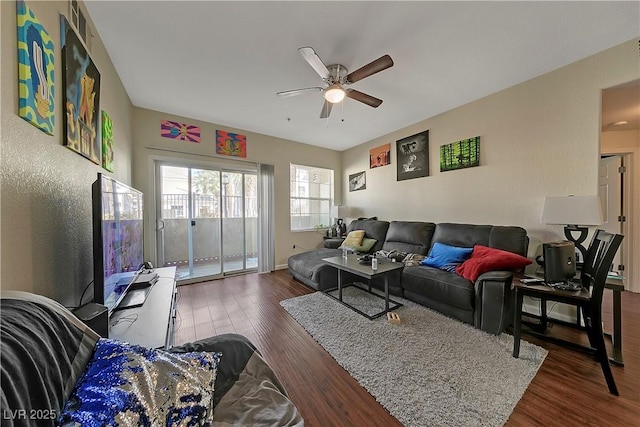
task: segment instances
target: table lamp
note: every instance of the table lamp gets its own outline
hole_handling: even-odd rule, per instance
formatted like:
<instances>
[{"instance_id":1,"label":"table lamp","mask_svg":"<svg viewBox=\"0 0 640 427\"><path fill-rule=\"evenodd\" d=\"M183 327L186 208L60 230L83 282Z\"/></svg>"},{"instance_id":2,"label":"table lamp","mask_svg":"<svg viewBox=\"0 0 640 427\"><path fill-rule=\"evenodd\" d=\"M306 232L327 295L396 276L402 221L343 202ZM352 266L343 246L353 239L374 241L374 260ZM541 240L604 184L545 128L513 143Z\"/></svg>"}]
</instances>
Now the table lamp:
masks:
<instances>
[{"instance_id":1,"label":"table lamp","mask_svg":"<svg viewBox=\"0 0 640 427\"><path fill-rule=\"evenodd\" d=\"M602 217L600 200L598 196L571 196L551 197L545 197L543 213L541 222L550 225L564 225L564 233L567 239L575 244L576 249L580 252L581 259L576 262L583 263L585 258L587 250L582 244L586 239L588 234L588 226L596 226L602 224ZM575 237L574 233L579 233Z\"/></svg>"},{"instance_id":2,"label":"table lamp","mask_svg":"<svg viewBox=\"0 0 640 427\"><path fill-rule=\"evenodd\" d=\"M346 226L343 219L349 215L349 207L342 205L339 206L333 206L331 212L332 216L336 222L336 227L338 231L338 236L346 235Z\"/></svg>"}]
</instances>

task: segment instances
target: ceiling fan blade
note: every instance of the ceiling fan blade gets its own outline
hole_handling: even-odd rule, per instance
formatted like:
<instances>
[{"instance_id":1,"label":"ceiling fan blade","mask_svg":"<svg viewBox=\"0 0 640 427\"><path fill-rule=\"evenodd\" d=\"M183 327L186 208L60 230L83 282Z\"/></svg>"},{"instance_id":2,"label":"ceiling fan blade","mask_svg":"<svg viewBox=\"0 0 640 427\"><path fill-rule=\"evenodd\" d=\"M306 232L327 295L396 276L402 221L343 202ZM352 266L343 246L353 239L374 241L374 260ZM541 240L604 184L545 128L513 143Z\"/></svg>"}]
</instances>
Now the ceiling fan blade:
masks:
<instances>
[{"instance_id":1,"label":"ceiling fan blade","mask_svg":"<svg viewBox=\"0 0 640 427\"><path fill-rule=\"evenodd\" d=\"M282 97L287 97L294 96L306 93L315 92L319 92L323 90L323 88L319 87L312 87L308 88L305 88L285 91L277 92L276 95Z\"/></svg>"},{"instance_id":2,"label":"ceiling fan blade","mask_svg":"<svg viewBox=\"0 0 640 427\"><path fill-rule=\"evenodd\" d=\"M375 108L382 104L382 100L369 95L359 91L352 89L348 89L346 95L348 97L368 105Z\"/></svg>"},{"instance_id":3,"label":"ceiling fan blade","mask_svg":"<svg viewBox=\"0 0 640 427\"><path fill-rule=\"evenodd\" d=\"M350 83L354 83L362 79L379 72L389 68L394 65L392 58L388 55L385 55L354 71L347 75L347 81Z\"/></svg>"},{"instance_id":4,"label":"ceiling fan blade","mask_svg":"<svg viewBox=\"0 0 640 427\"><path fill-rule=\"evenodd\" d=\"M324 102L320 116L321 120L323 118L328 118L331 112L332 106L333 104L329 102L326 100L324 100Z\"/></svg>"},{"instance_id":5,"label":"ceiling fan blade","mask_svg":"<svg viewBox=\"0 0 640 427\"><path fill-rule=\"evenodd\" d=\"M321 78L326 79L330 77L330 72L326 66L317 54L313 48L309 47L302 47L298 49L298 50L303 57L315 71L319 74Z\"/></svg>"}]
</instances>

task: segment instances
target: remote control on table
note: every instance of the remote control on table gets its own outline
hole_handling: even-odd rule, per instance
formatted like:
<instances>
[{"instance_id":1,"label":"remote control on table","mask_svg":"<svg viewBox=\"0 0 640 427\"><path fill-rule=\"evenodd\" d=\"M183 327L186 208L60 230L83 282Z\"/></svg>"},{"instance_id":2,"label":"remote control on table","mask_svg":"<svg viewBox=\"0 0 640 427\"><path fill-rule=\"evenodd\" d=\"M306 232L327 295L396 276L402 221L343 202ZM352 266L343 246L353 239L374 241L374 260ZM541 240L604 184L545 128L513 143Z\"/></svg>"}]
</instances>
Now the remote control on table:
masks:
<instances>
[{"instance_id":1,"label":"remote control on table","mask_svg":"<svg viewBox=\"0 0 640 427\"><path fill-rule=\"evenodd\" d=\"M545 282L541 279L535 278L523 278L519 280L521 281L520 282L524 284L538 283L542 283Z\"/></svg>"}]
</instances>

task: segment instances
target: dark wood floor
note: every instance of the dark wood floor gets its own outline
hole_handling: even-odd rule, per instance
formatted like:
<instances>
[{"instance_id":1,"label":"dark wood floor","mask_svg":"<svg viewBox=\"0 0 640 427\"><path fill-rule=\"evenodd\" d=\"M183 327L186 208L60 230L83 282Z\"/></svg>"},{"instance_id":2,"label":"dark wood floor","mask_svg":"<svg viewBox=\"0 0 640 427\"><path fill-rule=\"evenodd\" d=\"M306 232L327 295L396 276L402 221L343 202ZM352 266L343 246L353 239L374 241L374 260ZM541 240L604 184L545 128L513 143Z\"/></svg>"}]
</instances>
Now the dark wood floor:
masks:
<instances>
[{"instance_id":1,"label":"dark wood floor","mask_svg":"<svg viewBox=\"0 0 640 427\"><path fill-rule=\"evenodd\" d=\"M273 368L285 386L308 426L353 426L376 425L392 426L401 425L312 339L278 303L282 300L309 293L314 291L292 279L285 269L274 273L246 275L179 287L178 318L175 342L179 344L221 333L234 332L245 335L253 342ZM623 320L623 353L626 367L612 367L620 394L618 398L609 394L599 364L587 355L527 336L523 338L549 349L549 354L508 421L506 426L640 426L640 294L623 292L622 302ZM552 333L586 343L580 332L554 325ZM607 290L603 310L606 331L611 329L611 296Z\"/></svg>"}]
</instances>

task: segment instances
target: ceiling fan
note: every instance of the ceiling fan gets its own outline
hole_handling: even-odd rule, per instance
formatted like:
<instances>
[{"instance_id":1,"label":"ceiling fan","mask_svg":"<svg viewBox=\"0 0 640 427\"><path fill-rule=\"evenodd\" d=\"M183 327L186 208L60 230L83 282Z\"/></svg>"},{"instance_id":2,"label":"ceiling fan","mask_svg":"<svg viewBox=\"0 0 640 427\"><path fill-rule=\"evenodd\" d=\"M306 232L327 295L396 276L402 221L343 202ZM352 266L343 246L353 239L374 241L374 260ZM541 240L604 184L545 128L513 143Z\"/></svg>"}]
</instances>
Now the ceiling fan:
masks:
<instances>
[{"instance_id":1,"label":"ceiling fan","mask_svg":"<svg viewBox=\"0 0 640 427\"><path fill-rule=\"evenodd\" d=\"M323 92L324 102L320 116L320 118L325 118L329 117L333 104L340 102L346 97L356 100L375 108L382 104L382 100L354 89L345 87L374 74L389 68L394 65L392 58L387 54L350 73L343 65L337 64L326 66L312 47L302 47L297 50L309 64L320 76L324 83L324 87L312 87L278 92L277 95L282 97L293 96L310 92Z\"/></svg>"}]
</instances>

